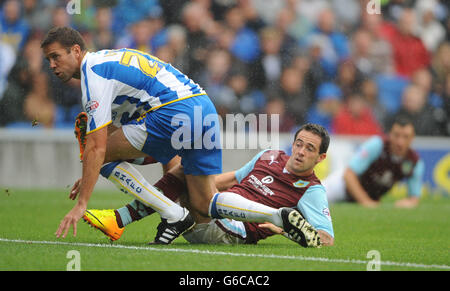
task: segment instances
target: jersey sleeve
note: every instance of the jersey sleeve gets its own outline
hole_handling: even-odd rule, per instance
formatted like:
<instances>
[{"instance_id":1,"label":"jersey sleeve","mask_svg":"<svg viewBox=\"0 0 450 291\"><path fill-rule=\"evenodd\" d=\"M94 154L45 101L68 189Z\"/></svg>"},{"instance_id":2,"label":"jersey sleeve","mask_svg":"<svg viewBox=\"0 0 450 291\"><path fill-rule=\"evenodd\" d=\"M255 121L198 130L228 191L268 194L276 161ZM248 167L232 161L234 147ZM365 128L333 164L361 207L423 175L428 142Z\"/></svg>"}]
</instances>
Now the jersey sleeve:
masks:
<instances>
[{"instance_id":1,"label":"jersey sleeve","mask_svg":"<svg viewBox=\"0 0 450 291\"><path fill-rule=\"evenodd\" d=\"M371 138L367 141L362 144L356 153L351 159L348 166L354 172L358 175L360 175L365 172L376 159L381 155L383 148L383 141L380 137L376 136Z\"/></svg>"},{"instance_id":2,"label":"jersey sleeve","mask_svg":"<svg viewBox=\"0 0 450 291\"><path fill-rule=\"evenodd\" d=\"M420 197L422 188L424 172L425 172L425 167L424 162L420 159L416 164L413 171L413 174L407 181L408 192L409 196L416 197Z\"/></svg>"},{"instance_id":3,"label":"jersey sleeve","mask_svg":"<svg viewBox=\"0 0 450 291\"><path fill-rule=\"evenodd\" d=\"M82 66L82 76L81 80L82 96L82 104L84 109L88 116L87 133L90 133L106 126L112 122L111 115L111 108L114 91L114 82L110 80L101 77L89 69L88 59Z\"/></svg>"},{"instance_id":4,"label":"jersey sleeve","mask_svg":"<svg viewBox=\"0 0 450 291\"><path fill-rule=\"evenodd\" d=\"M235 171L235 175L236 179L238 182L239 183L252 171L257 160L261 157L264 152L268 151L268 149L260 152L256 155L253 158L253 159L246 164L241 168L240 169Z\"/></svg>"},{"instance_id":5,"label":"jersey sleeve","mask_svg":"<svg viewBox=\"0 0 450 291\"><path fill-rule=\"evenodd\" d=\"M317 230L322 230L334 237L334 234L330 212L328 205L328 202L325 189L322 185L315 185L308 188L308 189L298 202L297 206L300 211L308 222Z\"/></svg>"}]
</instances>

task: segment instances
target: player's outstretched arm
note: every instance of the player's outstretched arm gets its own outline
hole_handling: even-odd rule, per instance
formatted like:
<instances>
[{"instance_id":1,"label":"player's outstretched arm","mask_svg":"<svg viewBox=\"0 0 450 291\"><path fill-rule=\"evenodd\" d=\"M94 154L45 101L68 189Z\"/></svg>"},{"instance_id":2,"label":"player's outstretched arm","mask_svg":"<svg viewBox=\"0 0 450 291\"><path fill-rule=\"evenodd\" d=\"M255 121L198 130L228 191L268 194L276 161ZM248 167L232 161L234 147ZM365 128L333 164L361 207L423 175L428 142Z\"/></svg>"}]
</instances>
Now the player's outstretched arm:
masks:
<instances>
[{"instance_id":1,"label":"player's outstretched arm","mask_svg":"<svg viewBox=\"0 0 450 291\"><path fill-rule=\"evenodd\" d=\"M344 177L345 183L349 193L354 199L355 201L363 206L371 208L376 207L377 207L379 203L375 200L371 199L360 183L356 174L356 173L351 170L352 169L347 168L344 173Z\"/></svg>"},{"instance_id":2,"label":"player's outstretched arm","mask_svg":"<svg viewBox=\"0 0 450 291\"><path fill-rule=\"evenodd\" d=\"M418 206L419 204L420 199L417 197L410 197L406 198L396 201L395 206L399 208L414 208Z\"/></svg>"},{"instance_id":3,"label":"player's outstretched arm","mask_svg":"<svg viewBox=\"0 0 450 291\"><path fill-rule=\"evenodd\" d=\"M65 238L71 226L73 227L73 235L76 236L77 228L77 223L83 215L87 207L88 202L99 176L100 170L105 158L107 134L107 127L98 130L90 134L86 144L83 160L82 177L80 187L80 192L77 203L61 222L55 234L58 239L61 235Z\"/></svg>"}]
</instances>

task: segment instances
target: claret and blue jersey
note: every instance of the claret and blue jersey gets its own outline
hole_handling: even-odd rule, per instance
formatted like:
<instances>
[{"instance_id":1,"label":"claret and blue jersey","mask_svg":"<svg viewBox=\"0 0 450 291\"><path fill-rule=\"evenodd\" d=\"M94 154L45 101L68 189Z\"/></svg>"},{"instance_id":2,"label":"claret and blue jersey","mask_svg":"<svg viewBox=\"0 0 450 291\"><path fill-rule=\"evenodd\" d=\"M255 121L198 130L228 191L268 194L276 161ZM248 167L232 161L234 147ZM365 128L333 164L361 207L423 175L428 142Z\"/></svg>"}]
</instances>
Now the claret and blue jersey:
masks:
<instances>
[{"instance_id":1,"label":"claret and blue jersey","mask_svg":"<svg viewBox=\"0 0 450 291\"><path fill-rule=\"evenodd\" d=\"M201 87L171 65L162 61L151 55L133 49L119 49L117 50L104 50L92 53L87 53L82 62L81 69L82 104L89 117L87 133L95 131L111 123L119 127L141 116L150 110L156 109L181 99L207 94Z\"/></svg>"},{"instance_id":2,"label":"claret and blue jersey","mask_svg":"<svg viewBox=\"0 0 450 291\"><path fill-rule=\"evenodd\" d=\"M286 163L289 158L283 151L271 150L264 150L258 154L244 166L235 172L236 180L240 183L235 185L226 191L237 193L250 200L255 201L274 208L289 207L293 207L298 208L308 222L318 230L322 230L334 237L334 233L328 203L326 192L324 187L314 173L308 176L300 177L292 174L287 171L285 167ZM254 242L264 238L272 234L271 232L258 227L258 223L251 223L245 222L249 242Z\"/></svg>"}]
</instances>

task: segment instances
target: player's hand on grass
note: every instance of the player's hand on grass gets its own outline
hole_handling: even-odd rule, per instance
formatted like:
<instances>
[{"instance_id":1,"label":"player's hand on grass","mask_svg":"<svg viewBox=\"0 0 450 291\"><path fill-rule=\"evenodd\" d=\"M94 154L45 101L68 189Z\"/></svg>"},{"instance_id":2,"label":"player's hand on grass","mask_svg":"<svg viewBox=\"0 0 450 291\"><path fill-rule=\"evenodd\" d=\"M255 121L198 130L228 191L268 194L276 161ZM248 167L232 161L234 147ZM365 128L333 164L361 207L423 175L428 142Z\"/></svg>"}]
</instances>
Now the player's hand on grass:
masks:
<instances>
[{"instance_id":1,"label":"player's hand on grass","mask_svg":"<svg viewBox=\"0 0 450 291\"><path fill-rule=\"evenodd\" d=\"M284 233L283 229L269 222L267 222L257 225L261 228L267 229L271 231L275 234L284 234Z\"/></svg>"},{"instance_id":2,"label":"player's hand on grass","mask_svg":"<svg viewBox=\"0 0 450 291\"><path fill-rule=\"evenodd\" d=\"M399 208L414 208L418 206L419 202L419 198L414 197L411 197L407 198L396 201L395 206Z\"/></svg>"},{"instance_id":3,"label":"player's hand on grass","mask_svg":"<svg viewBox=\"0 0 450 291\"><path fill-rule=\"evenodd\" d=\"M71 226L73 227L73 236L76 236L77 232L77 224L85 212L86 211L86 207L79 203L77 203L72 209L64 218L61 222L55 234L58 239L62 234L62 238L65 238Z\"/></svg>"},{"instance_id":4,"label":"player's hand on grass","mask_svg":"<svg viewBox=\"0 0 450 291\"><path fill-rule=\"evenodd\" d=\"M80 191L81 182L81 178L74 183L74 184L69 195L69 197L71 200L75 200Z\"/></svg>"},{"instance_id":5,"label":"player's hand on grass","mask_svg":"<svg viewBox=\"0 0 450 291\"><path fill-rule=\"evenodd\" d=\"M367 208L375 208L379 206L379 202L371 199L367 199L369 200L365 200L361 202L360 201L360 205L361 205Z\"/></svg>"}]
</instances>

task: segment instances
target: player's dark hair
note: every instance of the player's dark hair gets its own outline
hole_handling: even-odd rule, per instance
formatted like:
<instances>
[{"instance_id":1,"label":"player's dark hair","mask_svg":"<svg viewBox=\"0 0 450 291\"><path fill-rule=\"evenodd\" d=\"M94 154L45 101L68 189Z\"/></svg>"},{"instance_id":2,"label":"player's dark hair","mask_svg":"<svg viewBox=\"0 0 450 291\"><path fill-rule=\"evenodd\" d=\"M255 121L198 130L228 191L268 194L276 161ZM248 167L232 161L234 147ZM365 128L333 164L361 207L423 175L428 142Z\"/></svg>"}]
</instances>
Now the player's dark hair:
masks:
<instances>
[{"instance_id":1,"label":"player's dark hair","mask_svg":"<svg viewBox=\"0 0 450 291\"><path fill-rule=\"evenodd\" d=\"M307 123L300 127L295 134L294 139L294 143L296 139L298 134L303 130L305 130L314 134L320 137L321 138L321 142L319 150L319 154L326 153L328 149L330 141L330 137L328 131L322 126L318 124L311 123Z\"/></svg>"},{"instance_id":2,"label":"player's dark hair","mask_svg":"<svg viewBox=\"0 0 450 291\"><path fill-rule=\"evenodd\" d=\"M391 130L394 124L395 124L399 125L403 127L409 125L413 126L414 128L414 123L412 119L406 116L402 115L399 115L394 118L392 123L391 128Z\"/></svg>"},{"instance_id":3,"label":"player's dark hair","mask_svg":"<svg viewBox=\"0 0 450 291\"><path fill-rule=\"evenodd\" d=\"M82 51L86 50L86 46L84 41L80 33L74 29L67 27L53 27L47 34L41 44L41 48L45 47L56 42L60 43L64 47L69 51L72 46L76 44L79 45Z\"/></svg>"}]
</instances>

